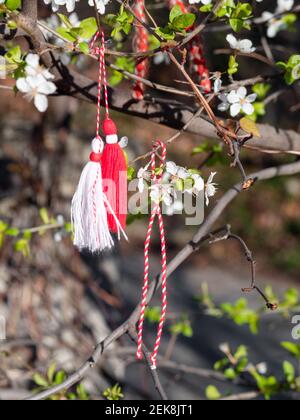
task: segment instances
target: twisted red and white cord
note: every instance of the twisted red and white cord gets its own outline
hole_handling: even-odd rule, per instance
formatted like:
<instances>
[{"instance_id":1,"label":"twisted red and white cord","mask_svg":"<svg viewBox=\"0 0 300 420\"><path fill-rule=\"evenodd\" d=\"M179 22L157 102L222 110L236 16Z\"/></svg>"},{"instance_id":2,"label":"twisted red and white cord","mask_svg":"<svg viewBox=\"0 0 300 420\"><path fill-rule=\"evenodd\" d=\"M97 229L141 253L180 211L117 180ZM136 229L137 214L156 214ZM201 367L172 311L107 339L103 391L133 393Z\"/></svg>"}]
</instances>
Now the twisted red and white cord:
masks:
<instances>
[{"instance_id":1,"label":"twisted red and white cord","mask_svg":"<svg viewBox=\"0 0 300 420\"><path fill-rule=\"evenodd\" d=\"M166 244L164 224L160 203L155 203L152 209L144 249L144 283L142 291L142 295L140 313L140 317L138 325L138 341L136 357L140 360L143 358L143 329L147 304L149 285L149 270L150 266L149 261L149 254L154 223L157 216L159 226L161 245L162 266L161 275L162 304L160 321L158 327L156 339L153 351L151 356L152 368L156 370L158 351L159 351L164 325L166 320L167 308L167 259ZM153 185L160 187L163 175L163 171L166 161L166 147L164 143L158 140L153 146L153 150L151 158L151 169L152 173L151 178ZM160 164L160 169L159 174L157 174L156 161L157 153L160 148L161 149Z\"/></svg>"},{"instance_id":2,"label":"twisted red and white cord","mask_svg":"<svg viewBox=\"0 0 300 420\"><path fill-rule=\"evenodd\" d=\"M201 86L205 93L211 92L212 84L210 79L210 75L205 56L204 54L202 38L200 34L198 34L190 41L187 47L188 51L188 57L189 61L190 73L195 76L196 82L199 86ZM183 0L169 0L169 8L171 9L176 5L180 7L182 13L188 13L189 9ZM187 31L192 31L194 27L186 28Z\"/></svg>"},{"instance_id":3,"label":"twisted red and white cord","mask_svg":"<svg viewBox=\"0 0 300 420\"><path fill-rule=\"evenodd\" d=\"M91 53L99 58L99 71L98 88L97 111L97 127L96 129L97 133L97 137L100 137L101 117L101 111L102 89L102 85L103 83L106 118L109 118L109 105L108 96L107 79L105 61L105 36L103 30L102 32L98 31L95 35L90 45ZM96 46L96 42L101 38L101 46Z\"/></svg>"},{"instance_id":4,"label":"twisted red and white cord","mask_svg":"<svg viewBox=\"0 0 300 420\"><path fill-rule=\"evenodd\" d=\"M148 51L148 31L143 25L138 22L135 28L135 33L133 41L133 48L135 52L140 52L142 53ZM149 65L147 58L142 58L136 63L135 74L142 78L146 78L147 76ZM144 0L136 0L134 7L134 11L136 15L142 22L146 22L145 4ZM142 100L144 97L144 92L145 88L144 84L140 81L135 81L133 88L133 98L137 100Z\"/></svg>"}]
</instances>

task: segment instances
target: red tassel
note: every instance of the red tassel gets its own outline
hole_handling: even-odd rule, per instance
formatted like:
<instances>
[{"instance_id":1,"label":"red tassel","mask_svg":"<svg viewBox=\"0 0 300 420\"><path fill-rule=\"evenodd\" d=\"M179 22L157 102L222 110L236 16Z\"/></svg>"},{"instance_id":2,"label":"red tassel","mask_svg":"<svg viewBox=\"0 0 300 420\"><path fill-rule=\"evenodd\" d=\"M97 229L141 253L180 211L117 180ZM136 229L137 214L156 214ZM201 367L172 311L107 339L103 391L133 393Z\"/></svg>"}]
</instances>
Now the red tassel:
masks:
<instances>
[{"instance_id":1,"label":"red tassel","mask_svg":"<svg viewBox=\"0 0 300 420\"><path fill-rule=\"evenodd\" d=\"M124 153L119 144L118 143L117 129L114 123L111 119L106 118L103 123L103 130L107 142L102 155L102 169L104 192L115 214L115 216L108 210L108 222L109 228L112 233L120 233L120 229L116 221L116 217L124 231L126 227L127 211L127 164Z\"/></svg>"},{"instance_id":2,"label":"red tassel","mask_svg":"<svg viewBox=\"0 0 300 420\"><path fill-rule=\"evenodd\" d=\"M206 93L210 93L212 89L212 85L209 72L203 50L202 44L202 40L200 34L193 39L189 45L189 50L190 62L191 72L197 76L197 82L203 89Z\"/></svg>"},{"instance_id":3,"label":"red tassel","mask_svg":"<svg viewBox=\"0 0 300 420\"><path fill-rule=\"evenodd\" d=\"M191 73L195 75L197 79L196 82L198 84L202 87L205 93L210 93L212 89L212 84L210 78L209 70L207 66L202 44L202 39L200 35L196 35L193 39L188 45L188 54L190 66ZM189 9L182 0L169 0L169 7L172 8L176 5L180 7L182 13L188 13ZM185 29L188 31L192 31L195 28L193 26Z\"/></svg>"}]
</instances>

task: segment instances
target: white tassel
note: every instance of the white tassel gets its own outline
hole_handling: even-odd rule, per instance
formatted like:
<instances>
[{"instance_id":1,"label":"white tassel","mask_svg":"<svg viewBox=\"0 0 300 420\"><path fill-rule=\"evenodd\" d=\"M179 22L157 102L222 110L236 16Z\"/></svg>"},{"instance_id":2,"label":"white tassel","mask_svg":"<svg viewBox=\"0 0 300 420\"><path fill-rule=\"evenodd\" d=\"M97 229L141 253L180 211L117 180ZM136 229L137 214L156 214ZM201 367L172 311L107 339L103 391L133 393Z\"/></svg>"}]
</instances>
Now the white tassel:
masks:
<instances>
[{"instance_id":1,"label":"white tassel","mask_svg":"<svg viewBox=\"0 0 300 420\"><path fill-rule=\"evenodd\" d=\"M71 213L71 217L74 233L74 245L81 250L86 249L93 253L111 249L115 245L109 230L107 218L106 197L103 191L101 163L97 161L103 150L103 142L99 138L95 138L92 143L92 148L91 161L87 163L81 175L78 187L72 201Z\"/></svg>"}]
</instances>

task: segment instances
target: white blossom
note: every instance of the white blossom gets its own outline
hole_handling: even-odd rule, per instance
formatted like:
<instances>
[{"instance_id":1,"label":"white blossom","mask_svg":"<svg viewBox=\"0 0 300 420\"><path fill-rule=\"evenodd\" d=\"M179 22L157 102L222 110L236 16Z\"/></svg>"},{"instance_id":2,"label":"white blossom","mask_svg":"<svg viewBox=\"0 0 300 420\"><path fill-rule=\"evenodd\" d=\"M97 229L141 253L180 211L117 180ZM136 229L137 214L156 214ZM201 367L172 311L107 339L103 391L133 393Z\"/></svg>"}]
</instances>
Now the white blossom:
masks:
<instances>
[{"instance_id":1,"label":"white blossom","mask_svg":"<svg viewBox=\"0 0 300 420\"><path fill-rule=\"evenodd\" d=\"M155 184L150 187L150 196L152 201L156 204L160 204L160 202L163 202L166 206L170 206L171 205L173 201L173 197L176 195L173 186L169 184Z\"/></svg>"},{"instance_id":2,"label":"white blossom","mask_svg":"<svg viewBox=\"0 0 300 420\"><path fill-rule=\"evenodd\" d=\"M40 59L38 55L36 54L30 54L32 53L28 54L25 61L26 63L26 75L30 76L35 77L43 78L47 80L53 80L54 76L51 74L49 70L44 67L40 65Z\"/></svg>"},{"instance_id":3,"label":"white blossom","mask_svg":"<svg viewBox=\"0 0 300 420\"><path fill-rule=\"evenodd\" d=\"M165 214L168 216L172 216L175 214L182 214L183 210L184 210L184 206L183 202L179 200L175 200L171 205L166 207Z\"/></svg>"},{"instance_id":4,"label":"white blossom","mask_svg":"<svg viewBox=\"0 0 300 420\"><path fill-rule=\"evenodd\" d=\"M192 174L190 177L193 182L193 186L189 189L186 189L185 192L198 196L200 192L204 191L205 185L203 178L198 174Z\"/></svg>"},{"instance_id":5,"label":"white blossom","mask_svg":"<svg viewBox=\"0 0 300 420\"><path fill-rule=\"evenodd\" d=\"M291 10L293 8L294 4L294 0L278 0L277 5L276 14L287 12Z\"/></svg>"},{"instance_id":6,"label":"white blossom","mask_svg":"<svg viewBox=\"0 0 300 420\"><path fill-rule=\"evenodd\" d=\"M253 45L252 41L248 39L239 40L232 34L228 34L230 35L227 35L226 39L232 49L240 51L243 53L251 53L255 51L256 49Z\"/></svg>"},{"instance_id":7,"label":"white blossom","mask_svg":"<svg viewBox=\"0 0 300 420\"><path fill-rule=\"evenodd\" d=\"M52 10L56 13L59 9L59 7L64 6L66 7L68 12L70 13L74 11L76 6L76 3L80 0L44 0L44 3L52 6ZM110 0L95 0L95 2L97 9L100 14L104 14L106 5L108 4ZM94 7L94 2L93 0L89 0L88 3L90 6Z\"/></svg>"},{"instance_id":8,"label":"white blossom","mask_svg":"<svg viewBox=\"0 0 300 420\"><path fill-rule=\"evenodd\" d=\"M230 115L235 118L240 112L244 112L247 115L252 115L254 112L254 108L252 104L257 98L257 94L251 94L247 96L247 90L245 87L241 87L236 90L232 90L229 94L222 94L218 97L221 101L221 104L219 104L218 109L221 111L226 111L230 108Z\"/></svg>"},{"instance_id":9,"label":"white blossom","mask_svg":"<svg viewBox=\"0 0 300 420\"><path fill-rule=\"evenodd\" d=\"M294 0L278 0L276 9L274 13L267 11L263 12L262 16L263 20L267 25L267 35L270 39L276 37L279 32L288 28L288 26L283 17L277 15L279 15L288 12L293 8L294 4Z\"/></svg>"},{"instance_id":10,"label":"white blossom","mask_svg":"<svg viewBox=\"0 0 300 420\"><path fill-rule=\"evenodd\" d=\"M212 0L189 0L189 3L192 4L197 4L201 2L204 6L205 5L211 4Z\"/></svg>"},{"instance_id":11,"label":"white blossom","mask_svg":"<svg viewBox=\"0 0 300 420\"><path fill-rule=\"evenodd\" d=\"M145 168L140 168L137 175L138 183L138 189L141 194L144 192L145 186L145 181L150 181L151 174L149 170L150 162L149 164L144 167Z\"/></svg>"},{"instance_id":12,"label":"white blossom","mask_svg":"<svg viewBox=\"0 0 300 420\"><path fill-rule=\"evenodd\" d=\"M222 80L222 76L221 72L215 72L211 78L214 82L214 93L217 94L221 91L222 86L223 82Z\"/></svg>"},{"instance_id":13,"label":"white blossom","mask_svg":"<svg viewBox=\"0 0 300 420\"><path fill-rule=\"evenodd\" d=\"M189 176L189 172L184 168L180 166L178 166L173 162L167 162L166 167L166 172L170 175L175 178L184 180L188 178Z\"/></svg>"},{"instance_id":14,"label":"white blossom","mask_svg":"<svg viewBox=\"0 0 300 420\"><path fill-rule=\"evenodd\" d=\"M95 0L95 2L97 9L100 14L105 14L105 8L107 4L108 4L110 0ZM89 4L90 6L94 6L94 2L93 0L89 0Z\"/></svg>"},{"instance_id":15,"label":"white blossom","mask_svg":"<svg viewBox=\"0 0 300 420\"><path fill-rule=\"evenodd\" d=\"M56 87L54 83L50 82L45 79L38 77L28 76L25 78L18 78L16 85L19 91L25 94L24 97L30 101L33 100L36 107L40 112L45 112L48 107L48 100L47 96L54 93L56 91Z\"/></svg>"},{"instance_id":16,"label":"white blossom","mask_svg":"<svg viewBox=\"0 0 300 420\"><path fill-rule=\"evenodd\" d=\"M212 172L210 176L206 185L205 192L206 204L208 207L210 200L210 198L214 196L216 194L217 190L216 186L217 184L213 182L214 178L215 177L217 173L216 172Z\"/></svg>"},{"instance_id":17,"label":"white blossom","mask_svg":"<svg viewBox=\"0 0 300 420\"><path fill-rule=\"evenodd\" d=\"M25 94L25 98L30 101L33 100L36 107L40 112L45 112L48 107L48 100L47 96L55 93L56 89L56 85L50 81L54 79L54 77L47 69L40 65L40 60L38 55L34 54L28 54L26 58L25 77L19 78L16 83L16 86L19 91Z\"/></svg>"},{"instance_id":18,"label":"white blossom","mask_svg":"<svg viewBox=\"0 0 300 420\"><path fill-rule=\"evenodd\" d=\"M66 7L68 12L70 13L74 11L76 3L77 2L80 0L44 0L44 3L48 5L49 4L51 4L52 8L53 11L56 12L58 11L60 6L64 6Z\"/></svg>"}]
</instances>

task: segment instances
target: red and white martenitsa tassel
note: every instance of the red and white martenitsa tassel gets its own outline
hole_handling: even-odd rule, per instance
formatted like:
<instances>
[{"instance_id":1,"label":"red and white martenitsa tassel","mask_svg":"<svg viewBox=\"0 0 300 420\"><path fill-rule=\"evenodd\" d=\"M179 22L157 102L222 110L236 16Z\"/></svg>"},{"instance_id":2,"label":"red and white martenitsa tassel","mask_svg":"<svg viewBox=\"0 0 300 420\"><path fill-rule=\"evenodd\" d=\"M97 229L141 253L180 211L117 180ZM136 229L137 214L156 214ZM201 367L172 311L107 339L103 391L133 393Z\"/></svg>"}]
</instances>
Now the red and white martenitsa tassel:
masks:
<instances>
[{"instance_id":1,"label":"red and white martenitsa tassel","mask_svg":"<svg viewBox=\"0 0 300 420\"><path fill-rule=\"evenodd\" d=\"M81 175L79 183L72 201L71 212L71 217L74 234L74 244L81 250L86 249L93 253L111 249L114 244L112 233L117 233L120 239L122 233L127 240L127 237L124 231L125 224L123 220L120 216L121 211L119 205L112 202L112 185L116 185L117 197L121 194L126 203L121 204L127 209L127 183L118 182L120 177L119 168L125 169L127 178L126 162L122 150L119 157L119 145L115 148L113 154L109 153L109 146L104 147L104 143L100 136L102 79L104 84L104 88L106 111L106 118L104 121L103 128L108 144L117 142L115 125L109 118L108 96L105 65L105 42L103 33L98 32L91 43L91 52L99 57L99 68L98 91L96 136L92 143L92 152L90 155L90 162L86 164ZM102 47L95 47L95 43L102 34ZM125 192L120 193L120 185L124 188ZM107 185L107 178L112 182ZM104 186L104 179L106 183Z\"/></svg>"},{"instance_id":2,"label":"red and white martenitsa tassel","mask_svg":"<svg viewBox=\"0 0 300 420\"><path fill-rule=\"evenodd\" d=\"M146 28L138 22L136 25L133 43L133 48L135 52L140 53L146 52L148 49L148 32ZM149 63L148 58L140 58L136 65L135 71L135 75L141 78L146 78L148 73ZM135 0L134 11L136 15L142 22L146 22L145 4L144 0ZM142 81L137 80L134 84L133 89L133 98L137 100L142 100L144 97L144 93L145 87Z\"/></svg>"},{"instance_id":3,"label":"red and white martenitsa tassel","mask_svg":"<svg viewBox=\"0 0 300 420\"><path fill-rule=\"evenodd\" d=\"M196 77L196 83L203 89L205 93L211 92L212 88L212 84L210 78L210 74L204 53L202 39L200 34L194 37L189 43L187 47L188 51L188 57L190 69L190 73ZM171 10L175 5L178 5L183 13L188 13L189 10L184 1L180 0L169 0L169 6ZM190 31L194 29L194 27L186 28L186 30Z\"/></svg>"},{"instance_id":4,"label":"red and white martenitsa tassel","mask_svg":"<svg viewBox=\"0 0 300 420\"><path fill-rule=\"evenodd\" d=\"M106 144L103 153L103 162L102 166L103 172L104 188L110 207L108 210L108 223L110 231L117 234L120 239L121 233L127 239L125 232L127 215L127 164L125 156L120 144L122 142L127 138L123 138L119 143L117 132L117 128L113 120L107 116L103 122L103 130L106 140Z\"/></svg>"},{"instance_id":5,"label":"red and white martenitsa tassel","mask_svg":"<svg viewBox=\"0 0 300 420\"><path fill-rule=\"evenodd\" d=\"M102 124L102 129L106 142L103 153L102 160L103 186L108 201L107 212L107 217L110 233L117 234L119 239L123 236L128 239L125 233L127 216L127 198L128 194L127 187L127 161L121 147L122 143L127 142L127 137L123 137L119 143L116 125L109 115L109 108L108 91L106 71L105 60L105 42L104 33L98 32L94 38L92 46L100 36L102 41L102 48L96 49L99 53L100 63L99 79L100 91L98 99L98 109L100 109L101 95L101 82L103 82L105 107L105 117ZM100 111L97 120L97 130L99 130L100 120Z\"/></svg>"},{"instance_id":6,"label":"red and white martenitsa tassel","mask_svg":"<svg viewBox=\"0 0 300 420\"><path fill-rule=\"evenodd\" d=\"M161 243L161 267L161 277L160 275L162 294L162 304L161 315L158 327L156 339L153 351L151 355L152 369L156 369L157 365L157 359L161 341L162 335L167 313L167 255L165 233L164 224L160 202L154 204L151 213L148 230L145 242L144 251L144 282L142 291L142 295L140 311L140 316L138 326L138 339L136 356L140 361L143 357L143 329L147 304L149 284L149 271L150 267L149 262L149 254L151 242L151 239L154 223L157 216L158 220ZM151 179L154 185L160 186L163 178L163 171L166 161L166 147L164 143L158 140L153 146L153 151L151 157ZM158 173L156 166L156 157L159 149L161 149L160 158L160 170Z\"/></svg>"},{"instance_id":7,"label":"red and white martenitsa tassel","mask_svg":"<svg viewBox=\"0 0 300 420\"><path fill-rule=\"evenodd\" d=\"M81 250L85 249L93 253L111 249L115 245L110 233L107 218L107 207L108 201L103 191L101 162L103 147L103 141L98 137L92 141L92 152L90 155L90 160L83 169L78 186L72 201L71 212L71 217L74 234L74 245Z\"/></svg>"}]
</instances>

